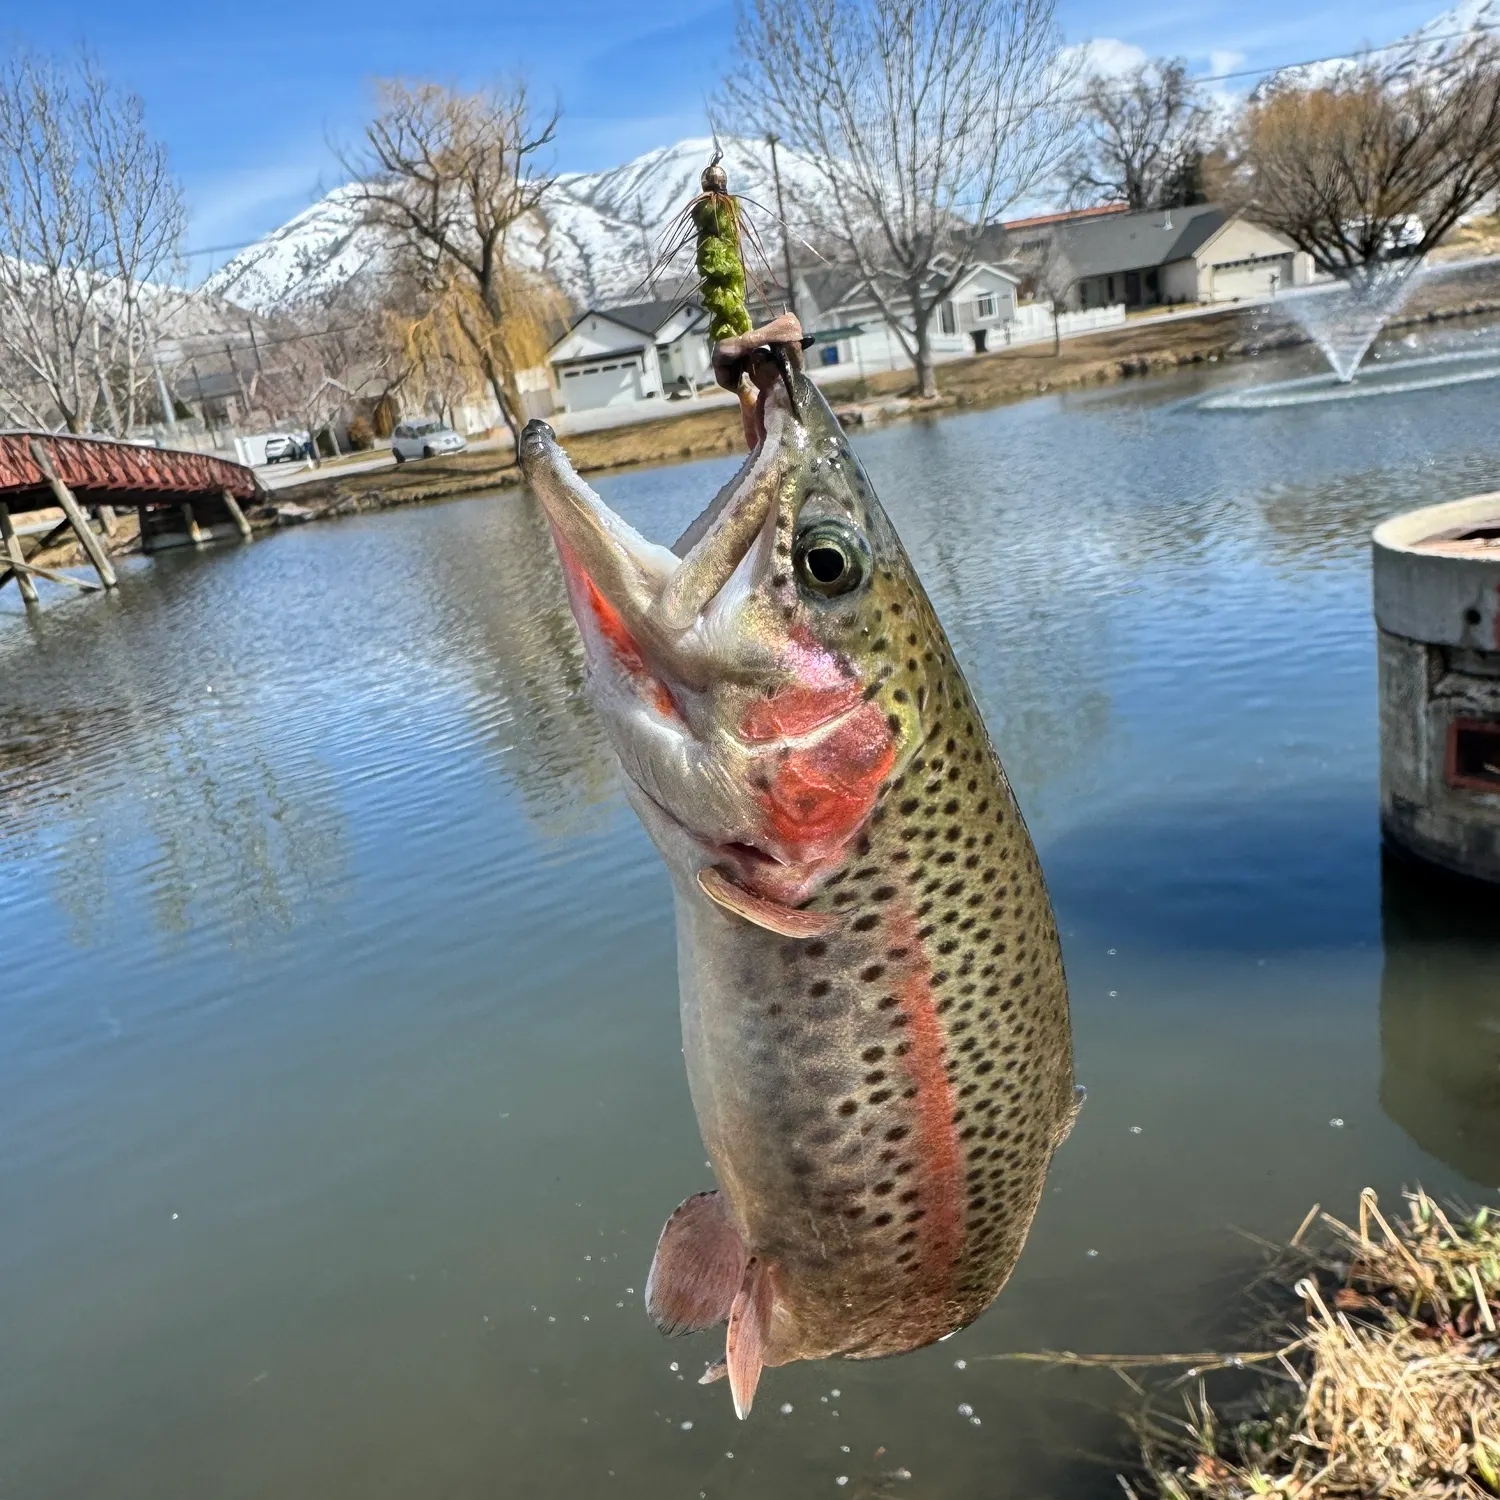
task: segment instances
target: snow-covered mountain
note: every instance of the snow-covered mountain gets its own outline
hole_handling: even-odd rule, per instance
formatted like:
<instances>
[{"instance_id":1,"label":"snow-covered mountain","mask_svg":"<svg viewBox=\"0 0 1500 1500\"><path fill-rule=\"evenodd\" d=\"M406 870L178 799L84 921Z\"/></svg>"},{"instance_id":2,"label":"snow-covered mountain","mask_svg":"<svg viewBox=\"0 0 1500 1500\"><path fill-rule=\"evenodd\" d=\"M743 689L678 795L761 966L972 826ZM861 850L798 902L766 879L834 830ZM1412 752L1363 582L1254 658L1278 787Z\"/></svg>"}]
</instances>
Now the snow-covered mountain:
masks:
<instances>
[{"instance_id":1,"label":"snow-covered mountain","mask_svg":"<svg viewBox=\"0 0 1500 1500\"><path fill-rule=\"evenodd\" d=\"M714 142L704 137L653 150L617 168L597 173L567 173L558 177L540 219L523 226L516 240L522 262L546 268L578 305L620 302L644 291L646 277L669 226L699 190L699 176L713 154ZM205 281L203 291L264 314L328 290L381 263L380 239L361 223L356 187L338 188L229 262ZM732 190L747 200L746 211L765 238L768 253L775 257L780 242L775 217L775 190L769 148L759 141L730 137L722 142L725 168ZM787 203L817 201L821 178L810 160L781 147L777 159Z\"/></svg>"},{"instance_id":2,"label":"snow-covered mountain","mask_svg":"<svg viewBox=\"0 0 1500 1500\"><path fill-rule=\"evenodd\" d=\"M1435 57L1458 38L1471 31L1493 30L1500 25L1500 10L1494 0L1460 0L1459 4L1443 12L1380 52L1379 57L1393 57L1400 48L1411 47L1416 58ZM1281 88L1313 89L1335 84L1359 66L1358 58L1339 58L1281 69L1260 81L1251 96L1261 98Z\"/></svg>"}]
</instances>

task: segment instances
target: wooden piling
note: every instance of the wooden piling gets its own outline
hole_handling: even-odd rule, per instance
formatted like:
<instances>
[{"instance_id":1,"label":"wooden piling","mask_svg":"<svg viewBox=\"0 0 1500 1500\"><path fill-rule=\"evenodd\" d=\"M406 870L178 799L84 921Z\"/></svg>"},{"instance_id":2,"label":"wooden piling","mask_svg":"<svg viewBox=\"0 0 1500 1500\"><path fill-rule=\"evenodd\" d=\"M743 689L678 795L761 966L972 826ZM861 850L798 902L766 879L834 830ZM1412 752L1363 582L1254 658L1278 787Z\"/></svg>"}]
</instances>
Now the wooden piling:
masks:
<instances>
[{"instance_id":1,"label":"wooden piling","mask_svg":"<svg viewBox=\"0 0 1500 1500\"><path fill-rule=\"evenodd\" d=\"M23 578L28 575L40 576L55 582L71 586L85 592L102 592L101 585L89 580L76 578L68 574L29 562L13 562L4 574L0 574L0 587L15 573L19 577Z\"/></svg>"},{"instance_id":2,"label":"wooden piling","mask_svg":"<svg viewBox=\"0 0 1500 1500\"><path fill-rule=\"evenodd\" d=\"M184 524L185 529L191 541L195 544L202 544L206 539L198 524L191 501L182 501L180 511Z\"/></svg>"},{"instance_id":3,"label":"wooden piling","mask_svg":"<svg viewBox=\"0 0 1500 1500\"><path fill-rule=\"evenodd\" d=\"M0 587L11 576L15 576L22 599L27 603L37 603L39 596L25 564L24 556L19 538L14 530L8 506L0 501L0 537L11 566L0 579Z\"/></svg>"},{"instance_id":4,"label":"wooden piling","mask_svg":"<svg viewBox=\"0 0 1500 1500\"><path fill-rule=\"evenodd\" d=\"M43 445L34 438L30 443L30 452L71 524L102 583L106 589L117 587L117 578L109 558L72 493L59 478Z\"/></svg>"},{"instance_id":5,"label":"wooden piling","mask_svg":"<svg viewBox=\"0 0 1500 1500\"><path fill-rule=\"evenodd\" d=\"M222 490L222 497L229 514L244 541L251 539L252 529L237 500L231 491L226 488Z\"/></svg>"},{"instance_id":6,"label":"wooden piling","mask_svg":"<svg viewBox=\"0 0 1500 1500\"><path fill-rule=\"evenodd\" d=\"M117 517L114 507L105 503L100 503L94 507L104 535L108 540L114 537L117 526Z\"/></svg>"}]
</instances>

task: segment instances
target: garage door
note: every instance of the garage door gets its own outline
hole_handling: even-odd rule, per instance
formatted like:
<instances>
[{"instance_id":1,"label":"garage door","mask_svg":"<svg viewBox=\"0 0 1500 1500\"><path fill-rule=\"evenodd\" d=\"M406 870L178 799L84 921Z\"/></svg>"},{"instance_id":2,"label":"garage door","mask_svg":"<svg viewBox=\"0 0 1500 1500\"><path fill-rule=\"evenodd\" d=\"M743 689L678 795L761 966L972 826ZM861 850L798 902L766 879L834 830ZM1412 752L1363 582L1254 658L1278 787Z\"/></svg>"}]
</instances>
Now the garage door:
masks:
<instances>
[{"instance_id":1,"label":"garage door","mask_svg":"<svg viewBox=\"0 0 1500 1500\"><path fill-rule=\"evenodd\" d=\"M593 409L642 399L641 365L636 359L608 361L566 369L562 373L562 392L565 408L570 411Z\"/></svg>"},{"instance_id":2,"label":"garage door","mask_svg":"<svg viewBox=\"0 0 1500 1500\"><path fill-rule=\"evenodd\" d=\"M1260 258L1253 261L1226 263L1214 267L1212 286L1214 300L1222 301L1237 298L1264 297L1270 293L1274 273L1276 290L1281 292L1291 286L1292 263L1291 255Z\"/></svg>"}]
</instances>

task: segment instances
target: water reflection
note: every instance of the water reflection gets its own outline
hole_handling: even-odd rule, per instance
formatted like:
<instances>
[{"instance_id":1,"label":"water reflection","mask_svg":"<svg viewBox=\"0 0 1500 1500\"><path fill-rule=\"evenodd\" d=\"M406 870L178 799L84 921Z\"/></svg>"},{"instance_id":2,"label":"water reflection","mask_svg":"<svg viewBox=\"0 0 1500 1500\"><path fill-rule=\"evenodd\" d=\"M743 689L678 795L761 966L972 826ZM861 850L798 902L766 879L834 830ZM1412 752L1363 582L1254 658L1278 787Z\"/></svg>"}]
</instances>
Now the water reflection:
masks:
<instances>
[{"instance_id":1,"label":"water reflection","mask_svg":"<svg viewBox=\"0 0 1500 1500\"><path fill-rule=\"evenodd\" d=\"M1389 853L1384 858L1382 912L1385 952L1380 1009L1382 1072L1379 1095L1383 1110L1425 1150L1486 1189L1500 1184L1500 890L1460 883Z\"/></svg>"},{"instance_id":2,"label":"water reflection","mask_svg":"<svg viewBox=\"0 0 1500 1500\"><path fill-rule=\"evenodd\" d=\"M529 493L507 492L498 497L474 546L444 549L434 557L433 599L443 621L442 633L463 637L459 656L476 690L472 705L486 734L499 749L501 773L518 787L528 818L545 834L572 837L596 831L609 821L608 803L616 787L613 755L584 696L584 657L555 554L540 508Z\"/></svg>"},{"instance_id":3,"label":"water reflection","mask_svg":"<svg viewBox=\"0 0 1500 1500\"><path fill-rule=\"evenodd\" d=\"M0 859L35 859L31 877L44 870L72 942L92 945L143 908L151 929L175 943L200 926L238 947L267 929L287 930L300 916L339 896L346 854L335 779L300 734L279 736L280 715L249 704L234 671L213 672L233 650L233 625L206 612L191 644L175 640L171 620L138 594L92 611L58 609L59 619L31 620L31 640L11 639L4 663L6 702L0 749Z\"/></svg>"}]
</instances>

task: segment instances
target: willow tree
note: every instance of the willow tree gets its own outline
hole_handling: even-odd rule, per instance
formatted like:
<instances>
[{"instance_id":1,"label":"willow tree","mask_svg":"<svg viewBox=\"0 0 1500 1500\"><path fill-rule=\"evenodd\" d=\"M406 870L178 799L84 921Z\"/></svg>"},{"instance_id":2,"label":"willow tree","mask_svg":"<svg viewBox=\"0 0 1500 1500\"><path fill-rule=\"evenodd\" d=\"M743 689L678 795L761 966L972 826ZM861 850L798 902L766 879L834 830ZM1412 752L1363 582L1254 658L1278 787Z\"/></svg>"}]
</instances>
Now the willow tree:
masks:
<instances>
[{"instance_id":1,"label":"willow tree","mask_svg":"<svg viewBox=\"0 0 1500 1500\"><path fill-rule=\"evenodd\" d=\"M535 110L525 85L517 81L466 94L438 85L386 81L377 85L379 110L365 131L364 147L344 162L355 178L366 222L382 233L395 268L414 277L448 310L517 442L527 414L516 376L529 354L528 337L537 312L526 304L533 285L519 272L517 238L533 225L552 181L542 159L554 136L558 113Z\"/></svg>"},{"instance_id":2,"label":"willow tree","mask_svg":"<svg viewBox=\"0 0 1500 1500\"><path fill-rule=\"evenodd\" d=\"M1247 107L1237 132L1223 195L1228 204L1298 245L1323 271L1357 285L1391 266L1414 265L1488 195L1500 189L1500 40L1476 29L1444 44L1415 44L1382 63L1371 57L1339 70L1329 81L1308 85L1295 78L1269 87Z\"/></svg>"},{"instance_id":3,"label":"willow tree","mask_svg":"<svg viewBox=\"0 0 1500 1500\"><path fill-rule=\"evenodd\" d=\"M822 179L820 194L795 206L808 231L857 274L915 367L921 393L936 394L930 335L934 315L972 266L987 225L1016 203L1053 182L1068 141L1074 101L1074 71L1064 64L1052 0L740 0L736 30L737 61L726 83L727 107L761 135L772 134L805 157Z\"/></svg>"},{"instance_id":4,"label":"willow tree","mask_svg":"<svg viewBox=\"0 0 1500 1500\"><path fill-rule=\"evenodd\" d=\"M488 322L476 289L464 278L418 286L408 283L385 309L385 335L403 370L401 389L411 402L428 410L436 407L449 418L477 386L489 379L484 344L473 335ZM516 372L541 364L567 319L567 299L543 273L511 266L502 280L502 300L506 308L504 350L511 369Z\"/></svg>"}]
</instances>

